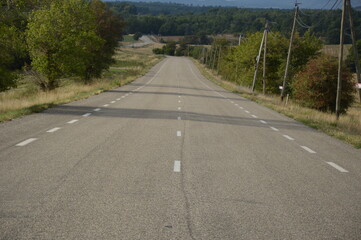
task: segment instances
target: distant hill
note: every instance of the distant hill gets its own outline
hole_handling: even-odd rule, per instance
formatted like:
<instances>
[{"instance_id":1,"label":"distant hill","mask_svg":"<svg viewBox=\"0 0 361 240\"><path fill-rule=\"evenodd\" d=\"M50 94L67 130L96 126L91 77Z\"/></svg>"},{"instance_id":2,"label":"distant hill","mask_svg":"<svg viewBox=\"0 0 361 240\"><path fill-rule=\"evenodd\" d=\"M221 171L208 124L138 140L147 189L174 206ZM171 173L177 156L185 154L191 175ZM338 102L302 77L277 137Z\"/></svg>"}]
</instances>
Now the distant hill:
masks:
<instances>
[{"instance_id":1,"label":"distant hill","mask_svg":"<svg viewBox=\"0 0 361 240\"><path fill-rule=\"evenodd\" d=\"M295 0L281 0L283 1L277 0L142 0L144 2L152 2L173 3L177 3L195 6L218 6L229 7L234 6L232 7L249 8L267 8L286 9L290 9L294 7ZM302 8L317 9L322 9L320 8L329 9L332 7L334 1L324 0L302 0L302 5L301 3ZM353 5L359 5L359 0L352 0ZM140 0L126 0L129 2L139 2ZM120 0L112 0L118 2ZM110 2L111 0L105 0Z\"/></svg>"}]
</instances>

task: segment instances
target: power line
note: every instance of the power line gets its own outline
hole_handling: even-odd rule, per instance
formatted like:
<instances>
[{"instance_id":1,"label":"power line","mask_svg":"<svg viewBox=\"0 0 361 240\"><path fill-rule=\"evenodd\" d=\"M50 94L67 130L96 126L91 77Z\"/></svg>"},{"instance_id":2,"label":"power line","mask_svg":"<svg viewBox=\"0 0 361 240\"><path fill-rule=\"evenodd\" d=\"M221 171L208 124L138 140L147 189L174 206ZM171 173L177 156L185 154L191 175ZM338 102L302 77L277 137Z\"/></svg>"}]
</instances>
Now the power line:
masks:
<instances>
[{"instance_id":1,"label":"power line","mask_svg":"<svg viewBox=\"0 0 361 240\"><path fill-rule=\"evenodd\" d=\"M336 0L334 4L333 5L330 10L333 10L336 5L340 3L340 0Z\"/></svg>"}]
</instances>

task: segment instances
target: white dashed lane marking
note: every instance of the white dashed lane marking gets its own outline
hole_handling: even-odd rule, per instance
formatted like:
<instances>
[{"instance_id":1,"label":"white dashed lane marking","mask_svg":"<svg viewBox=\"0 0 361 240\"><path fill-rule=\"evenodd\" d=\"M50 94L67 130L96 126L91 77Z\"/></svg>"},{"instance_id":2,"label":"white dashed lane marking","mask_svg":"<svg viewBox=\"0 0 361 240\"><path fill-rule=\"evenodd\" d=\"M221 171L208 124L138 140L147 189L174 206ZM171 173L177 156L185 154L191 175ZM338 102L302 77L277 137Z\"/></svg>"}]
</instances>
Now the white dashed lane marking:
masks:
<instances>
[{"instance_id":1,"label":"white dashed lane marking","mask_svg":"<svg viewBox=\"0 0 361 240\"><path fill-rule=\"evenodd\" d=\"M28 144L37 140L37 138L30 138L26 140L15 145L18 146L23 146L28 145Z\"/></svg>"},{"instance_id":2,"label":"white dashed lane marking","mask_svg":"<svg viewBox=\"0 0 361 240\"><path fill-rule=\"evenodd\" d=\"M287 139L292 141L295 140L295 139L287 135L283 135L283 137L287 138Z\"/></svg>"},{"instance_id":3,"label":"white dashed lane marking","mask_svg":"<svg viewBox=\"0 0 361 240\"><path fill-rule=\"evenodd\" d=\"M111 101L110 103L112 104L116 102L117 101Z\"/></svg>"},{"instance_id":4,"label":"white dashed lane marking","mask_svg":"<svg viewBox=\"0 0 361 240\"><path fill-rule=\"evenodd\" d=\"M107 107L110 106L108 105L110 104L106 104L102 106Z\"/></svg>"},{"instance_id":5,"label":"white dashed lane marking","mask_svg":"<svg viewBox=\"0 0 361 240\"><path fill-rule=\"evenodd\" d=\"M267 124L267 122L263 120L260 120L261 123L266 124Z\"/></svg>"},{"instance_id":6,"label":"white dashed lane marking","mask_svg":"<svg viewBox=\"0 0 361 240\"><path fill-rule=\"evenodd\" d=\"M176 118L179 120L181 120L181 117Z\"/></svg>"},{"instance_id":7,"label":"white dashed lane marking","mask_svg":"<svg viewBox=\"0 0 361 240\"><path fill-rule=\"evenodd\" d=\"M328 164L333 167L339 171L343 173L347 173L349 171L332 162L325 162Z\"/></svg>"},{"instance_id":8,"label":"white dashed lane marking","mask_svg":"<svg viewBox=\"0 0 361 240\"><path fill-rule=\"evenodd\" d=\"M181 110L181 107L178 107L178 110Z\"/></svg>"},{"instance_id":9,"label":"white dashed lane marking","mask_svg":"<svg viewBox=\"0 0 361 240\"><path fill-rule=\"evenodd\" d=\"M122 99L120 98L115 99L118 101L119 101Z\"/></svg>"},{"instance_id":10,"label":"white dashed lane marking","mask_svg":"<svg viewBox=\"0 0 361 240\"><path fill-rule=\"evenodd\" d=\"M61 129L62 128L57 127L52 129L51 129L46 132L51 133L52 133L57 131Z\"/></svg>"},{"instance_id":11,"label":"white dashed lane marking","mask_svg":"<svg viewBox=\"0 0 361 240\"><path fill-rule=\"evenodd\" d=\"M92 111L100 111L101 109L102 108L97 108Z\"/></svg>"},{"instance_id":12,"label":"white dashed lane marking","mask_svg":"<svg viewBox=\"0 0 361 240\"><path fill-rule=\"evenodd\" d=\"M174 172L180 172L181 170L181 162L179 161L175 161L174 164L174 170L173 168Z\"/></svg>"},{"instance_id":13,"label":"white dashed lane marking","mask_svg":"<svg viewBox=\"0 0 361 240\"><path fill-rule=\"evenodd\" d=\"M180 137L181 135L181 131L177 131L177 136Z\"/></svg>"},{"instance_id":14,"label":"white dashed lane marking","mask_svg":"<svg viewBox=\"0 0 361 240\"><path fill-rule=\"evenodd\" d=\"M309 148L305 146L301 146L302 148L308 152L313 154L316 153L316 152Z\"/></svg>"},{"instance_id":15,"label":"white dashed lane marking","mask_svg":"<svg viewBox=\"0 0 361 240\"><path fill-rule=\"evenodd\" d=\"M247 110L245 110L246 113L251 113Z\"/></svg>"},{"instance_id":16,"label":"white dashed lane marking","mask_svg":"<svg viewBox=\"0 0 361 240\"><path fill-rule=\"evenodd\" d=\"M82 115L83 117L87 117L91 115L91 113L87 113Z\"/></svg>"},{"instance_id":17,"label":"white dashed lane marking","mask_svg":"<svg viewBox=\"0 0 361 240\"><path fill-rule=\"evenodd\" d=\"M72 124L79 121L78 119L73 119L75 120L72 120L66 123L71 124Z\"/></svg>"},{"instance_id":18,"label":"white dashed lane marking","mask_svg":"<svg viewBox=\"0 0 361 240\"><path fill-rule=\"evenodd\" d=\"M280 130L274 127L270 127L271 129L275 131L279 131Z\"/></svg>"},{"instance_id":19,"label":"white dashed lane marking","mask_svg":"<svg viewBox=\"0 0 361 240\"><path fill-rule=\"evenodd\" d=\"M250 115L254 118L259 118L255 115Z\"/></svg>"}]
</instances>

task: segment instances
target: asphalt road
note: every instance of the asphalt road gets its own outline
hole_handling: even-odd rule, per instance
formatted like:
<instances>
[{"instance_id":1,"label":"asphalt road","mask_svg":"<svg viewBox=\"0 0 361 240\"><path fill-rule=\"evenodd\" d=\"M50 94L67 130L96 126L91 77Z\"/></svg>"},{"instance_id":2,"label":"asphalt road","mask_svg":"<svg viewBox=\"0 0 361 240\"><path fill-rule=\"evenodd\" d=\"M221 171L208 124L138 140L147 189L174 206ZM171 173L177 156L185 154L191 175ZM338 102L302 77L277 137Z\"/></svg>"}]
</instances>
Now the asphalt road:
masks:
<instances>
[{"instance_id":1,"label":"asphalt road","mask_svg":"<svg viewBox=\"0 0 361 240\"><path fill-rule=\"evenodd\" d=\"M0 125L0 239L177 239L181 240L210 239L307 239L335 239L361 240L361 151L261 106L222 89L205 79L189 59L172 57L164 60L143 77L128 85L87 99L60 106Z\"/></svg>"}]
</instances>

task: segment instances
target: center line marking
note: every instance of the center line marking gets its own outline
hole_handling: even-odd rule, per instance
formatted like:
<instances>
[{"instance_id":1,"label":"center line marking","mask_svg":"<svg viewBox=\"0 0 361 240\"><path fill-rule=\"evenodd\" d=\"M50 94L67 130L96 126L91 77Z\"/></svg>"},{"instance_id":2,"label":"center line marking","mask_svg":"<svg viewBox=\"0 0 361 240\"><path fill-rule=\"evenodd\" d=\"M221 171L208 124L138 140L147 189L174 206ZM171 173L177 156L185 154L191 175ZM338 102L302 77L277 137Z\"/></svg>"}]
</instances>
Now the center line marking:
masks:
<instances>
[{"instance_id":1,"label":"center line marking","mask_svg":"<svg viewBox=\"0 0 361 240\"><path fill-rule=\"evenodd\" d=\"M254 118L259 118L255 115L250 115Z\"/></svg>"},{"instance_id":2,"label":"center line marking","mask_svg":"<svg viewBox=\"0 0 361 240\"><path fill-rule=\"evenodd\" d=\"M178 102L179 103L181 103L180 99Z\"/></svg>"},{"instance_id":3,"label":"center line marking","mask_svg":"<svg viewBox=\"0 0 361 240\"><path fill-rule=\"evenodd\" d=\"M243 107L239 107L241 109L245 109Z\"/></svg>"},{"instance_id":4,"label":"center line marking","mask_svg":"<svg viewBox=\"0 0 361 240\"><path fill-rule=\"evenodd\" d=\"M271 129L275 131L279 131L280 130L274 127L270 127Z\"/></svg>"},{"instance_id":5,"label":"center line marking","mask_svg":"<svg viewBox=\"0 0 361 240\"><path fill-rule=\"evenodd\" d=\"M343 173L345 173L349 172L349 171L332 162L325 162L328 164L333 167L339 171Z\"/></svg>"},{"instance_id":6,"label":"center line marking","mask_svg":"<svg viewBox=\"0 0 361 240\"><path fill-rule=\"evenodd\" d=\"M117 101L111 101L110 103L112 104L116 102Z\"/></svg>"},{"instance_id":7,"label":"center line marking","mask_svg":"<svg viewBox=\"0 0 361 240\"><path fill-rule=\"evenodd\" d=\"M261 123L266 124L267 124L267 122L263 120L260 120Z\"/></svg>"},{"instance_id":8,"label":"center line marking","mask_svg":"<svg viewBox=\"0 0 361 240\"><path fill-rule=\"evenodd\" d=\"M179 161L175 161L174 164L174 172L180 172L181 170L181 162Z\"/></svg>"},{"instance_id":9,"label":"center line marking","mask_svg":"<svg viewBox=\"0 0 361 240\"><path fill-rule=\"evenodd\" d=\"M37 140L37 138L30 138L26 140L15 145L18 146L24 146L28 144Z\"/></svg>"},{"instance_id":10,"label":"center line marking","mask_svg":"<svg viewBox=\"0 0 361 240\"><path fill-rule=\"evenodd\" d=\"M294 141L295 139L287 135L283 135L283 137L287 138L289 140Z\"/></svg>"},{"instance_id":11,"label":"center line marking","mask_svg":"<svg viewBox=\"0 0 361 240\"><path fill-rule=\"evenodd\" d=\"M122 99L120 98L115 99L118 101L119 101Z\"/></svg>"},{"instance_id":12,"label":"center line marking","mask_svg":"<svg viewBox=\"0 0 361 240\"><path fill-rule=\"evenodd\" d=\"M237 104L235 104L235 106L240 106Z\"/></svg>"},{"instance_id":13,"label":"center line marking","mask_svg":"<svg viewBox=\"0 0 361 240\"><path fill-rule=\"evenodd\" d=\"M176 118L179 120L181 120L181 117Z\"/></svg>"},{"instance_id":14,"label":"center line marking","mask_svg":"<svg viewBox=\"0 0 361 240\"><path fill-rule=\"evenodd\" d=\"M71 124L72 124L79 121L78 119L73 119L75 120L72 120L66 123Z\"/></svg>"},{"instance_id":15,"label":"center line marking","mask_svg":"<svg viewBox=\"0 0 361 240\"><path fill-rule=\"evenodd\" d=\"M305 146L301 146L304 150L308 151L308 152L313 154L316 153L316 152L309 148Z\"/></svg>"},{"instance_id":16,"label":"center line marking","mask_svg":"<svg viewBox=\"0 0 361 240\"><path fill-rule=\"evenodd\" d=\"M110 106L108 105L110 104L106 104L102 106L107 107Z\"/></svg>"},{"instance_id":17,"label":"center line marking","mask_svg":"<svg viewBox=\"0 0 361 240\"><path fill-rule=\"evenodd\" d=\"M123 98L125 98L125 96L120 97Z\"/></svg>"},{"instance_id":18,"label":"center line marking","mask_svg":"<svg viewBox=\"0 0 361 240\"><path fill-rule=\"evenodd\" d=\"M181 110L181 107L178 107L178 110Z\"/></svg>"},{"instance_id":19,"label":"center line marking","mask_svg":"<svg viewBox=\"0 0 361 240\"><path fill-rule=\"evenodd\" d=\"M181 135L181 131L177 131L177 136L180 137Z\"/></svg>"},{"instance_id":20,"label":"center line marking","mask_svg":"<svg viewBox=\"0 0 361 240\"><path fill-rule=\"evenodd\" d=\"M51 129L46 132L51 133L52 133L57 131L61 129L62 128L57 127L52 129Z\"/></svg>"},{"instance_id":21,"label":"center line marking","mask_svg":"<svg viewBox=\"0 0 361 240\"><path fill-rule=\"evenodd\" d=\"M101 109L102 108L97 108L92 111L100 111Z\"/></svg>"},{"instance_id":22,"label":"center line marking","mask_svg":"<svg viewBox=\"0 0 361 240\"><path fill-rule=\"evenodd\" d=\"M251 113L250 112L246 110L245 112L247 113Z\"/></svg>"},{"instance_id":23,"label":"center line marking","mask_svg":"<svg viewBox=\"0 0 361 240\"><path fill-rule=\"evenodd\" d=\"M229 101L233 104L235 103L233 101Z\"/></svg>"},{"instance_id":24,"label":"center line marking","mask_svg":"<svg viewBox=\"0 0 361 240\"><path fill-rule=\"evenodd\" d=\"M82 115L83 117L87 117L91 115L91 113L86 113Z\"/></svg>"}]
</instances>

